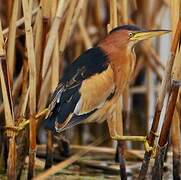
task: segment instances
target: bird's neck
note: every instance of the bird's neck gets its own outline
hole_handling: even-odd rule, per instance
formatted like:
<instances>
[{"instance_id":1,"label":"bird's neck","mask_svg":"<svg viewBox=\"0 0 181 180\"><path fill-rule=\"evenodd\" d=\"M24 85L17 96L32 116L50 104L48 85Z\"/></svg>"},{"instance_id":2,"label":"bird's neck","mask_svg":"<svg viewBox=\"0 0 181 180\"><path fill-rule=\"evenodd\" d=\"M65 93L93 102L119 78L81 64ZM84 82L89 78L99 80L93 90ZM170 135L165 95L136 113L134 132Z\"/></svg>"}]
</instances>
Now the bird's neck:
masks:
<instances>
[{"instance_id":1,"label":"bird's neck","mask_svg":"<svg viewBox=\"0 0 181 180\"><path fill-rule=\"evenodd\" d=\"M123 46L118 46L114 44L109 44L106 42L99 44L99 47L104 51L108 58L108 60L113 67L117 69L118 68L121 66L122 67L126 66L133 62L135 62L136 56L135 57L134 49L129 47L130 46L121 45Z\"/></svg>"},{"instance_id":2,"label":"bird's neck","mask_svg":"<svg viewBox=\"0 0 181 180\"><path fill-rule=\"evenodd\" d=\"M122 48L112 45L109 46L102 44L100 46L107 56L114 73L115 84L116 84L118 90L118 94L121 94L125 87L129 82L135 65L135 57L134 50L129 48L130 47L123 46Z\"/></svg>"}]
</instances>

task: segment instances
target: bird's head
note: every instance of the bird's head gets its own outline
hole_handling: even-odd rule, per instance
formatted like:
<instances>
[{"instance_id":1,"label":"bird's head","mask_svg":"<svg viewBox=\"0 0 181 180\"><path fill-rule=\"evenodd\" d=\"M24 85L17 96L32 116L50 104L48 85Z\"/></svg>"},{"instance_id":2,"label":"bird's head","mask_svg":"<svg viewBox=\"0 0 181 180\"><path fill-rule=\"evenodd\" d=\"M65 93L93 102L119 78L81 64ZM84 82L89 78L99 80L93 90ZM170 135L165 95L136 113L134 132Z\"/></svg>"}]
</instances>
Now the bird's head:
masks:
<instances>
[{"instance_id":1,"label":"bird's head","mask_svg":"<svg viewBox=\"0 0 181 180\"><path fill-rule=\"evenodd\" d=\"M134 25L122 25L124 26L120 26L113 29L105 40L106 44L109 43L121 48L124 47L134 47L134 45L143 40L149 39L150 38L155 37L171 32L170 30L144 30Z\"/></svg>"}]
</instances>

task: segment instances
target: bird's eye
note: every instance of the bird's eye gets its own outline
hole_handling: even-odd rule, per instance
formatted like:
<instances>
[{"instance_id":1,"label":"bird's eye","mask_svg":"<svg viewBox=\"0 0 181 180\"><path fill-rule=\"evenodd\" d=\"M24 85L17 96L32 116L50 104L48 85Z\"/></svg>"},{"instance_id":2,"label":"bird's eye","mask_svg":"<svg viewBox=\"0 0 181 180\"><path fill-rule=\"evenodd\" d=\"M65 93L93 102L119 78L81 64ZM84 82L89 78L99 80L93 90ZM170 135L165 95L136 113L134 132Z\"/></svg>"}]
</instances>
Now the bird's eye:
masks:
<instances>
[{"instance_id":1,"label":"bird's eye","mask_svg":"<svg viewBox=\"0 0 181 180\"><path fill-rule=\"evenodd\" d=\"M133 35L133 33L131 31L129 34L129 37L132 37Z\"/></svg>"}]
</instances>

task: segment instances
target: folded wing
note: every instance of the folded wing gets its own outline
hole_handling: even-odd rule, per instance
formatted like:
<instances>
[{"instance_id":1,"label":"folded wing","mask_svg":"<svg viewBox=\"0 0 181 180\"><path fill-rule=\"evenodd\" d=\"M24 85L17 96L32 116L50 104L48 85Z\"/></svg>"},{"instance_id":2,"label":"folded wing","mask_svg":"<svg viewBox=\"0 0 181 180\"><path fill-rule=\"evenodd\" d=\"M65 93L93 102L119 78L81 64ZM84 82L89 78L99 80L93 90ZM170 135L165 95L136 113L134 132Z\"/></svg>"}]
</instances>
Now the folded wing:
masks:
<instances>
[{"instance_id":1,"label":"folded wing","mask_svg":"<svg viewBox=\"0 0 181 180\"><path fill-rule=\"evenodd\" d=\"M78 124L91 115L98 109L102 107L107 99L109 98L114 91L113 72L111 67L108 62L106 54L99 48L97 47L88 50L78 58L66 69L64 74L52 97L51 102L49 106L49 112L46 119L45 127L49 129L56 130L55 129L62 131Z\"/></svg>"}]
</instances>

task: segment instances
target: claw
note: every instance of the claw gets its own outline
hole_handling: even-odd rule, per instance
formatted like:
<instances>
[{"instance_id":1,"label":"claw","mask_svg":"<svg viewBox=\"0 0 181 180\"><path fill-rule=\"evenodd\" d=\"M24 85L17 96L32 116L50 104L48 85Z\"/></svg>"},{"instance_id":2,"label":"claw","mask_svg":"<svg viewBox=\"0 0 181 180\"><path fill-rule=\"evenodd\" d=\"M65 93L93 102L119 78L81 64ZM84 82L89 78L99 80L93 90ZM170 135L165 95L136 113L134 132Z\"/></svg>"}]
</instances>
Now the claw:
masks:
<instances>
[{"instance_id":1,"label":"claw","mask_svg":"<svg viewBox=\"0 0 181 180\"><path fill-rule=\"evenodd\" d=\"M19 123L17 130L20 131L24 129L29 123L29 120L27 120L23 119L22 122Z\"/></svg>"},{"instance_id":2,"label":"claw","mask_svg":"<svg viewBox=\"0 0 181 180\"><path fill-rule=\"evenodd\" d=\"M111 138L114 140L120 140L122 136L118 135L111 135Z\"/></svg>"},{"instance_id":3,"label":"claw","mask_svg":"<svg viewBox=\"0 0 181 180\"><path fill-rule=\"evenodd\" d=\"M121 136L117 134L113 135L110 137L115 140L131 141L139 141L144 143L144 147L146 152L148 152L152 151L152 155L155 156L156 152L156 146L154 145L153 147L149 145L149 144L145 136Z\"/></svg>"},{"instance_id":4,"label":"claw","mask_svg":"<svg viewBox=\"0 0 181 180\"><path fill-rule=\"evenodd\" d=\"M153 147L149 145L148 141L145 139L144 143L144 147L147 153L148 152L149 152L153 150Z\"/></svg>"},{"instance_id":5,"label":"claw","mask_svg":"<svg viewBox=\"0 0 181 180\"><path fill-rule=\"evenodd\" d=\"M148 152L152 151L152 157L155 157L156 153L156 146L155 145L151 146L149 144L146 138L144 142L145 151Z\"/></svg>"}]
</instances>

